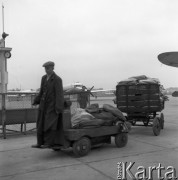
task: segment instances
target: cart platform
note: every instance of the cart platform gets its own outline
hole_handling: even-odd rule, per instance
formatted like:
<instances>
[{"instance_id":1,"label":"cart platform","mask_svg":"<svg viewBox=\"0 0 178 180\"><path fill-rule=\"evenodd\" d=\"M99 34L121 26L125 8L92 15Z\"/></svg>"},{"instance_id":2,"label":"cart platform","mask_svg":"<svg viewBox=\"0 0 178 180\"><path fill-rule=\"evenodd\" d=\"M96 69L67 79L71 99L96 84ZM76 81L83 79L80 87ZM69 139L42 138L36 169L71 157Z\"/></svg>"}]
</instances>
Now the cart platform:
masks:
<instances>
[{"instance_id":1,"label":"cart platform","mask_svg":"<svg viewBox=\"0 0 178 180\"><path fill-rule=\"evenodd\" d=\"M75 129L69 129L64 131L64 134L66 138L67 139L71 141L77 140L84 136L92 138L95 137L105 136L109 135L113 135L117 134L121 132L121 130L119 126L103 126L95 128Z\"/></svg>"},{"instance_id":2,"label":"cart platform","mask_svg":"<svg viewBox=\"0 0 178 180\"><path fill-rule=\"evenodd\" d=\"M72 147L73 151L76 156L83 156L88 154L91 148L92 147L99 144L107 143L111 144L111 136L115 136L115 143L118 148L123 147L127 144L128 138L128 130L127 126L125 122L116 122L118 123L112 126L105 126L90 128L76 129L72 129L71 126L71 118L70 109L65 109L62 116L61 121L59 121L58 131L56 133L55 142L55 146L51 149L55 150L59 150L62 148L68 148Z\"/></svg>"}]
</instances>

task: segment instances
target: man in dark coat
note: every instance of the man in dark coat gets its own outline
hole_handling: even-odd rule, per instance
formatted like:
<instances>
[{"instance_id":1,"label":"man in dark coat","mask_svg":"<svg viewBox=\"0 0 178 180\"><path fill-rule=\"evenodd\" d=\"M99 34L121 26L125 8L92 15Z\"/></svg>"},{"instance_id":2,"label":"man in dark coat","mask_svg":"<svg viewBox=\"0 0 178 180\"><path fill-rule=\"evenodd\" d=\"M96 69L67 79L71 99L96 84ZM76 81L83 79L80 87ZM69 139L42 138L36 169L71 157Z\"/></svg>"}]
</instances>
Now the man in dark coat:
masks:
<instances>
[{"instance_id":1,"label":"man in dark coat","mask_svg":"<svg viewBox=\"0 0 178 180\"><path fill-rule=\"evenodd\" d=\"M62 115L64 101L62 80L60 77L55 74L54 69L54 62L49 61L42 65L45 69L46 73L47 74L42 77L40 91L36 98L35 97L33 105L39 104L39 109L37 121L37 143L36 145L32 145L32 147L37 148L42 148L40 147L46 148L50 147L54 145L55 135L57 128L58 121Z\"/></svg>"}]
</instances>

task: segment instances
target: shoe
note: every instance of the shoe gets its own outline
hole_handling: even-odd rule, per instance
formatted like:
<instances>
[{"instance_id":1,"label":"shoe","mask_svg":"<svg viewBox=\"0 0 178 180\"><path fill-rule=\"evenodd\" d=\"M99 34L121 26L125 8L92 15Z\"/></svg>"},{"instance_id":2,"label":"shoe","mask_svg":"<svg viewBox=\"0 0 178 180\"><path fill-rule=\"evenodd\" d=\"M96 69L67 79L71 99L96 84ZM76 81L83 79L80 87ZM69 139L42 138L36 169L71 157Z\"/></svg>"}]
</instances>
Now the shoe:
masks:
<instances>
[{"instance_id":1,"label":"shoe","mask_svg":"<svg viewBox=\"0 0 178 180\"><path fill-rule=\"evenodd\" d=\"M40 147L44 149L48 148L52 148L54 146L46 144L44 145L43 145Z\"/></svg>"},{"instance_id":2,"label":"shoe","mask_svg":"<svg viewBox=\"0 0 178 180\"><path fill-rule=\"evenodd\" d=\"M30 146L33 148L41 148L41 145L36 144L34 145Z\"/></svg>"}]
</instances>

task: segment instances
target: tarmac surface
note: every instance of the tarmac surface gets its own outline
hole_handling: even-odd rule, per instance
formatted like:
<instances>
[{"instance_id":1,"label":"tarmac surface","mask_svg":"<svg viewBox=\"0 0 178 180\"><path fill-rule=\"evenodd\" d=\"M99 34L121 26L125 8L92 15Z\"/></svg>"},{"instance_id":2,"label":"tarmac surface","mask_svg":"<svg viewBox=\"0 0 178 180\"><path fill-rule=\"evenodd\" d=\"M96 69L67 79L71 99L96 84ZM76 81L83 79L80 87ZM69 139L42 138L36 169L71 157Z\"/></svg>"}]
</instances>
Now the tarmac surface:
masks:
<instances>
[{"instance_id":1,"label":"tarmac surface","mask_svg":"<svg viewBox=\"0 0 178 180\"><path fill-rule=\"evenodd\" d=\"M0 180L76 180L113 180L117 179L118 171L117 162L127 162L127 168L130 162L135 162L131 170L134 175L138 171L138 167L140 166L144 167L148 177L149 167L156 167L160 164L166 169L161 171L161 176L165 176L166 172L170 172L169 166L173 166L175 169L175 175L178 176L178 124L177 119L168 119L170 120L165 122L165 129L161 131L160 136L154 136L151 127L140 127L134 126L129 134L128 144L122 148L117 148L114 143L113 139L111 144L108 144L98 148L92 149L90 153L86 156L78 158L75 157L72 150L54 151L50 149L37 149L31 148L31 145L36 143L36 134L18 135L13 136L11 135L7 136L7 139L0 139ZM153 173L153 180L158 179L158 172L156 169ZM126 174L127 179L133 179L127 174Z\"/></svg>"}]
</instances>

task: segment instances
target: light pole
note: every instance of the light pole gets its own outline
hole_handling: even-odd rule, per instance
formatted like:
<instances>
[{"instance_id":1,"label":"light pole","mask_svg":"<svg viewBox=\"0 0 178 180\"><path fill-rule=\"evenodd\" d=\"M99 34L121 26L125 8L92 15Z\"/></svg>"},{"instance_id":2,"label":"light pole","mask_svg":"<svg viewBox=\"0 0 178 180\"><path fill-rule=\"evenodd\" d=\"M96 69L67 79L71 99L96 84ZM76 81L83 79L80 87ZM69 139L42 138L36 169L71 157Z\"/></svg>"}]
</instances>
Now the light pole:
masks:
<instances>
[{"instance_id":1,"label":"light pole","mask_svg":"<svg viewBox=\"0 0 178 180\"><path fill-rule=\"evenodd\" d=\"M11 53L10 52L12 49L13 48L5 47L5 38L9 35L4 32L4 7L2 4L2 13L3 29L2 38L0 40L0 93L6 93L7 91L8 78L7 65L7 59L11 57Z\"/></svg>"},{"instance_id":2,"label":"light pole","mask_svg":"<svg viewBox=\"0 0 178 180\"><path fill-rule=\"evenodd\" d=\"M2 38L0 40L0 88L1 100L2 104L1 105L2 111L1 115L2 119L2 125L4 137L5 140L6 136L6 106L5 99L7 91L8 78L7 65L7 59L11 57L11 53L10 52L12 49L13 48L5 47L5 38L9 35L4 32L4 7L2 4L2 13L3 29Z\"/></svg>"}]
</instances>

